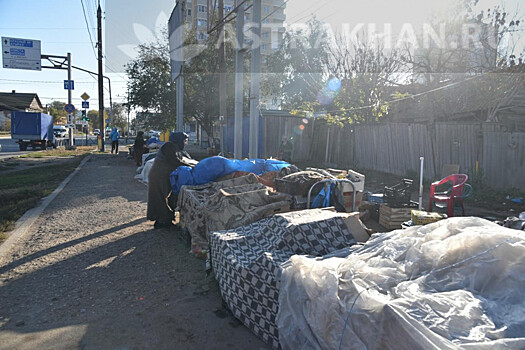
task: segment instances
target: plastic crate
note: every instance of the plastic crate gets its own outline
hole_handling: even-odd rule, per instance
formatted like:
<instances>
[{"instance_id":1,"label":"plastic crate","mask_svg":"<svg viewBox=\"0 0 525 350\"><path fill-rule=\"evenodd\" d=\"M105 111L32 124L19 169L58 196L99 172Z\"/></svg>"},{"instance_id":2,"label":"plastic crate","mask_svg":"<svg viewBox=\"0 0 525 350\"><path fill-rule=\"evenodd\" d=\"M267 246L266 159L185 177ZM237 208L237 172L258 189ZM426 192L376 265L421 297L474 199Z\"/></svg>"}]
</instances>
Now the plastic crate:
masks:
<instances>
[{"instance_id":1,"label":"plastic crate","mask_svg":"<svg viewBox=\"0 0 525 350\"><path fill-rule=\"evenodd\" d=\"M385 186L383 199L389 206L394 207L405 207L410 205L410 201L413 185L413 180L409 179L403 179L401 183L395 185L390 187Z\"/></svg>"}]
</instances>

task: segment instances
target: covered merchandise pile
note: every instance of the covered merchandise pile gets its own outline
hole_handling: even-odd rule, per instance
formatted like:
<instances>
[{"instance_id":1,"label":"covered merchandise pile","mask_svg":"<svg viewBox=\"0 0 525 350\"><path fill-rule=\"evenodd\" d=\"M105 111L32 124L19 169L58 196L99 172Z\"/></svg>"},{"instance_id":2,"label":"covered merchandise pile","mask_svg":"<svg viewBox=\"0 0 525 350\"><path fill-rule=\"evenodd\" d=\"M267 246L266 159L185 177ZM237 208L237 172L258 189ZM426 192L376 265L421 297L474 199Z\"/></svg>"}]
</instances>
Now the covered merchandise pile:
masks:
<instances>
[{"instance_id":1,"label":"covered merchandise pile","mask_svg":"<svg viewBox=\"0 0 525 350\"><path fill-rule=\"evenodd\" d=\"M240 177L218 182L212 182L205 185L195 186L183 186L178 198L178 205L181 217L191 237L193 251L208 250L208 236L210 231L229 229L248 224L279 212L289 211L291 199L289 195L270 191L266 186L258 182L258 178L254 173Z\"/></svg>"},{"instance_id":2,"label":"covered merchandise pile","mask_svg":"<svg viewBox=\"0 0 525 350\"><path fill-rule=\"evenodd\" d=\"M504 228L483 219L468 217L464 218L452 218L427 225L373 235L363 246L353 246L346 257L319 259L296 255L286 263L280 280L279 313L277 317L280 345L285 349L525 349L525 335L525 237L523 232Z\"/></svg>"},{"instance_id":3,"label":"covered merchandise pile","mask_svg":"<svg viewBox=\"0 0 525 350\"><path fill-rule=\"evenodd\" d=\"M345 213L337 213L326 210L312 209L275 215L236 229L209 233L213 268L221 290L222 297L234 315L256 334L275 348L279 348L279 334L276 323L280 286L279 282L282 270L281 264L288 260L293 254L303 254L315 256L321 256L354 244L358 241L367 240L368 236L357 218Z\"/></svg>"}]
</instances>

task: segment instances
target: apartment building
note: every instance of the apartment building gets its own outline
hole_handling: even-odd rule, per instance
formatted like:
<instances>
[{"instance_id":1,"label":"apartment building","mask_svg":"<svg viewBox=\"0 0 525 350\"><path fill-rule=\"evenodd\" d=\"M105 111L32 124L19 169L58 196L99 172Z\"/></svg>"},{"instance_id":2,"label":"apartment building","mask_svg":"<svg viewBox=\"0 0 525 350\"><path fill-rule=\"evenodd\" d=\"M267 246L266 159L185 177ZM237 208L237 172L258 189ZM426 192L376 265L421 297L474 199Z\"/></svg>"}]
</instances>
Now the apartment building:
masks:
<instances>
[{"instance_id":1,"label":"apartment building","mask_svg":"<svg viewBox=\"0 0 525 350\"><path fill-rule=\"evenodd\" d=\"M282 41L284 33L284 22L286 18L284 12L286 5L284 0L262 0L262 19L261 42L262 65L264 66L265 62L265 57L277 49ZM187 0L185 8L186 16L186 23L190 24L191 28L196 30L197 40L203 40L207 38L208 20L208 0ZM245 23L248 24L252 21L253 10L251 6L252 2L248 1L245 5ZM235 9L235 0L224 0L224 14L225 16ZM249 32L245 32L245 42L250 43ZM218 7L218 1L213 1L214 5Z\"/></svg>"}]
</instances>

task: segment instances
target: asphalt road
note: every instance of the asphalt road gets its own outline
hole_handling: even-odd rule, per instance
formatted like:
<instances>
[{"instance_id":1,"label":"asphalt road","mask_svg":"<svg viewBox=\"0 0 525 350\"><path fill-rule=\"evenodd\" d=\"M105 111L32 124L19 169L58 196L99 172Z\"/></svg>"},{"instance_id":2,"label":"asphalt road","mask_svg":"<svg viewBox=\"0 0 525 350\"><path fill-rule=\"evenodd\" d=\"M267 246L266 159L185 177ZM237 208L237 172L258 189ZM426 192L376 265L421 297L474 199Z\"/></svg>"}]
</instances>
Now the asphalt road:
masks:
<instances>
[{"instance_id":1,"label":"asphalt road","mask_svg":"<svg viewBox=\"0 0 525 350\"><path fill-rule=\"evenodd\" d=\"M1 150L0 153L0 160L16 156L27 154L35 151L39 151L40 149L33 150L30 146L26 151L19 151L19 145L15 142L16 140L11 139L10 136L2 136L0 139ZM75 145L79 146L92 145L97 145L97 140L96 136L92 135L88 135L88 137L77 135L75 138ZM120 145L126 144L125 137L120 140ZM106 147L112 143L106 141Z\"/></svg>"}]
</instances>

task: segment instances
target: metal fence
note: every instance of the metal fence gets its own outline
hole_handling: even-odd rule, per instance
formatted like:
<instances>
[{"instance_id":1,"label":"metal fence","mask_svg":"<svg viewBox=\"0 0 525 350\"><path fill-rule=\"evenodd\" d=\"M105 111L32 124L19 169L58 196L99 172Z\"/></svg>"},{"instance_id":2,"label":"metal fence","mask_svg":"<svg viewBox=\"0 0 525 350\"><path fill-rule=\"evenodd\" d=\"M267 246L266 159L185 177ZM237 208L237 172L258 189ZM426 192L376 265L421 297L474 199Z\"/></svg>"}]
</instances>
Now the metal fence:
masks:
<instances>
[{"instance_id":1,"label":"metal fence","mask_svg":"<svg viewBox=\"0 0 525 350\"><path fill-rule=\"evenodd\" d=\"M328 125L323 119L288 117L263 118L264 133L263 140L264 157L276 156L282 136L292 137L294 145L293 160L323 163L332 167L370 169L403 176L414 176L419 173L420 157L424 157L424 177L431 180L439 179L444 165L455 164L460 166L460 172L472 176L479 176L487 186L497 189L525 188L525 133L511 133L498 131L498 125L485 123L458 123L454 122L426 124L402 123L385 123L370 125L346 125L342 127L335 125Z\"/></svg>"}]
</instances>

